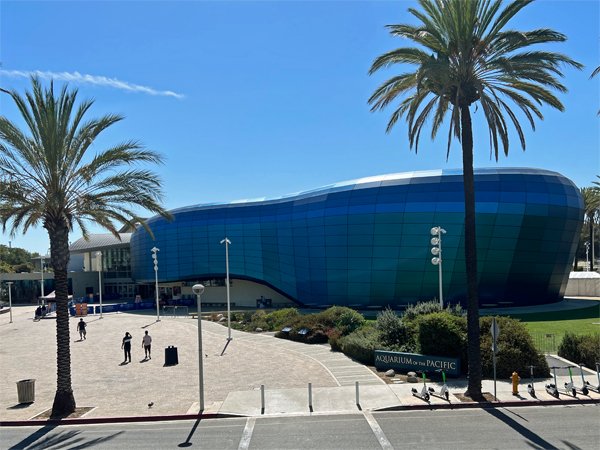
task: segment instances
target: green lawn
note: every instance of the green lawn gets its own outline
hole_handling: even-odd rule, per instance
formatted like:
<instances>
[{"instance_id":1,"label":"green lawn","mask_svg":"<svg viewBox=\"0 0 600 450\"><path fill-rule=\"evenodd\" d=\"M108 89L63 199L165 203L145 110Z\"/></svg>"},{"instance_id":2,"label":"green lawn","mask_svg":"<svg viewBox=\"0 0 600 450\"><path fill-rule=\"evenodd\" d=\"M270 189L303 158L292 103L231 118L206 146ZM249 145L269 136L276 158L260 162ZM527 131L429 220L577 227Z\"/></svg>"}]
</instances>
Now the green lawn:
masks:
<instances>
[{"instance_id":1,"label":"green lawn","mask_svg":"<svg viewBox=\"0 0 600 450\"><path fill-rule=\"evenodd\" d=\"M544 333L555 335L557 345L560 343L565 333L569 331L579 334L588 334L600 331L600 314L600 302L596 302L596 305L586 308L565 311L545 312L530 314L512 314L511 317L520 319L525 324L531 333Z\"/></svg>"}]
</instances>

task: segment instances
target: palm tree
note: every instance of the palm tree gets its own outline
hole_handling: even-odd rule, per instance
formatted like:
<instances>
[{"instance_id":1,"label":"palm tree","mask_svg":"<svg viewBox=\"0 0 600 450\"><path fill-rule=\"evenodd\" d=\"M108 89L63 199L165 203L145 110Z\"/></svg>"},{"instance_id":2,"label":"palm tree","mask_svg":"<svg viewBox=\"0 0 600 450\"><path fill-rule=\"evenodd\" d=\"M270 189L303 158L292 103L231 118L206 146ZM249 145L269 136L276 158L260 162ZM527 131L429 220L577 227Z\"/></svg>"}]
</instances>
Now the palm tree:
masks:
<instances>
[{"instance_id":1,"label":"palm tree","mask_svg":"<svg viewBox=\"0 0 600 450\"><path fill-rule=\"evenodd\" d=\"M590 77L591 80L593 78L600 73L600 66L598 66L592 73ZM600 109L597 114L600 115ZM597 184L596 182L595 184Z\"/></svg>"},{"instance_id":2,"label":"palm tree","mask_svg":"<svg viewBox=\"0 0 600 450\"><path fill-rule=\"evenodd\" d=\"M377 57L370 68L369 75L395 64L411 64L416 66L416 71L403 73L387 80L375 90L369 100L373 112L384 109L400 96L407 95L393 112L387 126L387 132L391 131L400 117L406 116L410 147L417 151L421 132L428 119L432 119L431 136L433 140L449 111L450 116L447 153L449 153L453 135L462 145L465 204L465 251L467 286L469 381L467 393L475 398L481 398L481 363L479 341L479 324L475 219L475 196L473 168L473 137L470 108L475 103L481 106L489 127L490 151L498 160L499 140L506 156L509 148L507 115L516 130L524 151L525 138L518 119L506 100L510 100L518 106L535 131L534 116L544 119L537 106L545 103L563 112L564 107L550 90L567 91L555 76L562 76L561 66L566 65L581 69L583 66L564 55L547 51L522 50L534 44L565 42L566 36L549 28L530 31L518 31L504 28L516 14L534 0L516 0L501 10L502 0L418 0L424 12L409 8L409 12L421 22L417 25L401 24L387 26L391 35L411 40L421 47L401 47Z\"/></svg>"},{"instance_id":3,"label":"palm tree","mask_svg":"<svg viewBox=\"0 0 600 450\"><path fill-rule=\"evenodd\" d=\"M5 117L0 116L0 220L4 231L9 230L13 236L21 229L24 235L30 228L40 225L48 231L56 291L57 337L57 389L52 409L52 416L66 415L74 411L76 406L71 381L67 272L69 260L69 233L76 224L87 238L87 221L100 225L118 237L118 230L112 222L116 221L134 227L139 221L148 229L132 208L140 207L167 218L172 218L159 203L162 199L161 181L153 172L135 166L146 163L163 163L163 158L155 152L147 150L137 141L127 141L88 156L87 152L100 133L125 117L110 113L100 118L82 121L94 101L85 100L75 107L78 90L67 91L66 84L62 89L59 96L55 98L53 82L44 90L37 77L31 77L32 91L27 91L23 99L15 90L9 91L28 129L28 135Z\"/></svg>"}]
</instances>

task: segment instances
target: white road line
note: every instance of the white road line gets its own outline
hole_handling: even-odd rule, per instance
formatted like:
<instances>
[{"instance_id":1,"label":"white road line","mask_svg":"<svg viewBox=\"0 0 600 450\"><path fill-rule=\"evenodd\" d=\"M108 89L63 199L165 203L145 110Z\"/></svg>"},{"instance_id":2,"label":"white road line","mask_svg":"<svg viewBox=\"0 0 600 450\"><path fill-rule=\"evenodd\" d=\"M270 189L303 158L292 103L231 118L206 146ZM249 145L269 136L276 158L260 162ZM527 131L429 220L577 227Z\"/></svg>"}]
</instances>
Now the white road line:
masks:
<instances>
[{"instance_id":1,"label":"white road line","mask_svg":"<svg viewBox=\"0 0 600 450\"><path fill-rule=\"evenodd\" d=\"M248 450L253 431L256 420L256 417L249 417L246 424L238 449L239 450Z\"/></svg>"},{"instance_id":2,"label":"white road line","mask_svg":"<svg viewBox=\"0 0 600 450\"><path fill-rule=\"evenodd\" d=\"M388 440L378 423L373 416L370 411L363 411L363 414L381 446L383 450L394 450L392 445Z\"/></svg>"}]
</instances>

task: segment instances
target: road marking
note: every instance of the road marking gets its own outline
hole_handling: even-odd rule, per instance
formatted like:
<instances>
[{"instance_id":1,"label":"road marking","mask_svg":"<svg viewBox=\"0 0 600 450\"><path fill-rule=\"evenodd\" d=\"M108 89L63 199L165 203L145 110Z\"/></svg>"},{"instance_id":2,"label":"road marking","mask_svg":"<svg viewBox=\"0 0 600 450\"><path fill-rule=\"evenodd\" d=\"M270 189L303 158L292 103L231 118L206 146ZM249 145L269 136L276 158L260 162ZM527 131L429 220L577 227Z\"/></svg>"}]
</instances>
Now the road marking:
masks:
<instances>
[{"instance_id":1,"label":"road marking","mask_svg":"<svg viewBox=\"0 0 600 450\"><path fill-rule=\"evenodd\" d=\"M253 431L256 419L255 417L250 417L247 421L238 449L239 450L248 450Z\"/></svg>"},{"instance_id":2,"label":"road marking","mask_svg":"<svg viewBox=\"0 0 600 450\"><path fill-rule=\"evenodd\" d=\"M388 440L378 423L373 416L370 411L363 411L363 414L381 446L383 450L394 450L392 445Z\"/></svg>"}]
</instances>

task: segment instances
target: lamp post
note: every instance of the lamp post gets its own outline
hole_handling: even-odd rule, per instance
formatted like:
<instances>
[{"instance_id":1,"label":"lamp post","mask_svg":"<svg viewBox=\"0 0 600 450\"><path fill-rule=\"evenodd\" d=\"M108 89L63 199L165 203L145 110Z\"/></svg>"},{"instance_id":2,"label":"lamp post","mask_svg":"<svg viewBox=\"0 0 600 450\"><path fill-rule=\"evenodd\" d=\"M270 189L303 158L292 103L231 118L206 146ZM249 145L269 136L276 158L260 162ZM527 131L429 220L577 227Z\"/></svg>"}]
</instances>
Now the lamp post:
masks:
<instances>
[{"instance_id":1,"label":"lamp post","mask_svg":"<svg viewBox=\"0 0 600 450\"><path fill-rule=\"evenodd\" d=\"M589 241L585 243L586 251L586 271L588 271L588 273L590 268L589 259L589 253L590 243Z\"/></svg>"},{"instance_id":2,"label":"lamp post","mask_svg":"<svg viewBox=\"0 0 600 450\"><path fill-rule=\"evenodd\" d=\"M43 257L44 256L40 255L41 269L41 297L44 297L44 287L43 269L44 264L43 261ZM38 307L40 303L39 297L38 300Z\"/></svg>"},{"instance_id":3,"label":"lamp post","mask_svg":"<svg viewBox=\"0 0 600 450\"><path fill-rule=\"evenodd\" d=\"M7 282L6 284L8 285L9 301L9 309L10 319L9 323L12 323L12 301L11 290L13 282Z\"/></svg>"},{"instance_id":4,"label":"lamp post","mask_svg":"<svg viewBox=\"0 0 600 450\"><path fill-rule=\"evenodd\" d=\"M441 238L441 234L445 234L447 232L439 226L437 227L433 227L430 232L433 237L430 242L433 246L431 252L434 256L431 261L433 265L438 265L439 273L439 290L440 304L443 310L443 294L442 271L442 259Z\"/></svg>"},{"instance_id":5,"label":"lamp post","mask_svg":"<svg viewBox=\"0 0 600 450\"><path fill-rule=\"evenodd\" d=\"M159 304L158 283L158 269L157 252L160 251L157 247L153 247L151 250L154 263L155 277L155 295L156 299L157 317L157 322L160 321L159 310Z\"/></svg>"},{"instance_id":6,"label":"lamp post","mask_svg":"<svg viewBox=\"0 0 600 450\"><path fill-rule=\"evenodd\" d=\"M198 329L198 347L199 369L199 414L204 410L204 403L203 380L203 363L202 340L201 313L201 295L204 290L204 286L201 284L196 284L192 288L197 297L198 313L197 311Z\"/></svg>"},{"instance_id":7,"label":"lamp post","mask_svg":"<svg viewBox=\"0 0 600 450\"><path fill-rule=\"evenodd\" d=\"M232 340L231 336L230 307L230 287L229 274L228 251L228 247L231 243L227 237L219 242L222 244L225 243L226 253L226 276L227 298L227 303L228 325L228 341Z\"/></svg>"},{"instance_id":8,"label":"lamp post","mask_svg":"<svg viewBox=\"0 0 600 450\"><path fill-rule=\"evenodd\" d=\"M100 319L104 318L103 317L102 302L102 281L101 277L102 269L102 252L98 250L95 254L97 258L98 271L99 281L99 295L100 315Z\"/></svg>"}]
</instances>

